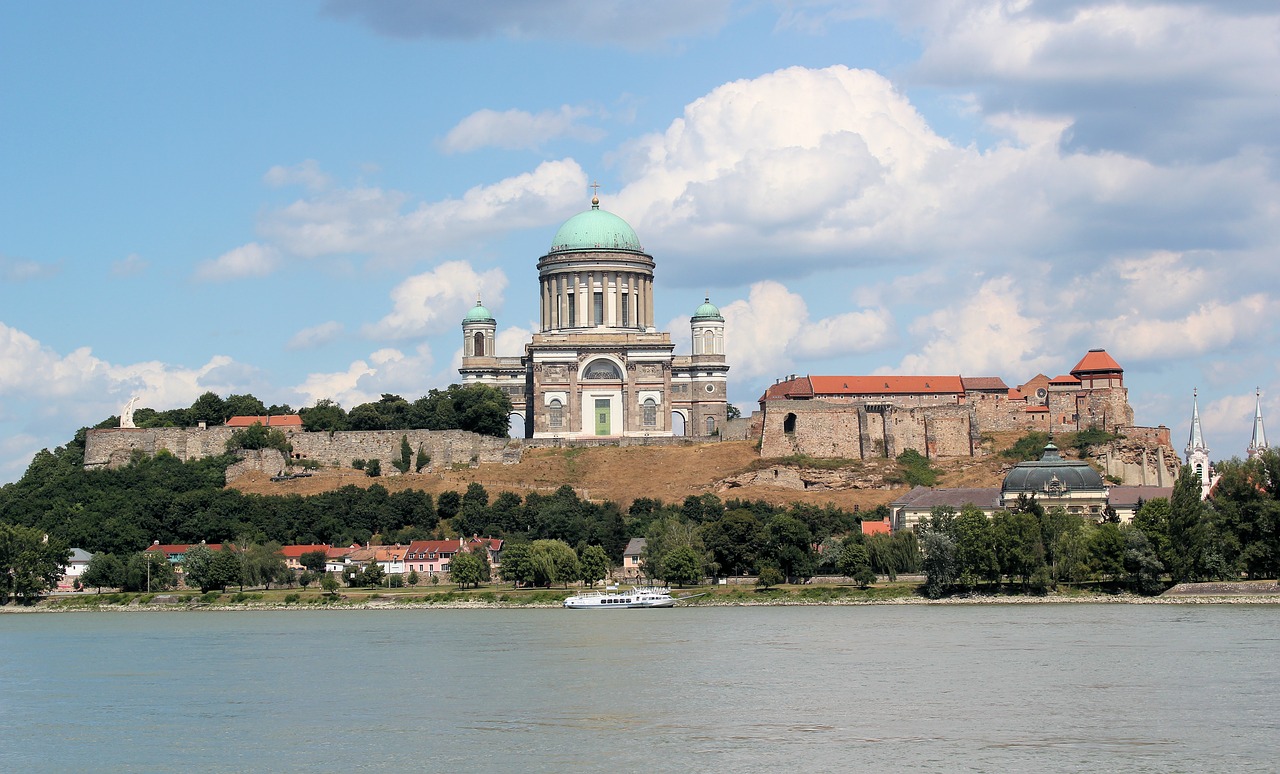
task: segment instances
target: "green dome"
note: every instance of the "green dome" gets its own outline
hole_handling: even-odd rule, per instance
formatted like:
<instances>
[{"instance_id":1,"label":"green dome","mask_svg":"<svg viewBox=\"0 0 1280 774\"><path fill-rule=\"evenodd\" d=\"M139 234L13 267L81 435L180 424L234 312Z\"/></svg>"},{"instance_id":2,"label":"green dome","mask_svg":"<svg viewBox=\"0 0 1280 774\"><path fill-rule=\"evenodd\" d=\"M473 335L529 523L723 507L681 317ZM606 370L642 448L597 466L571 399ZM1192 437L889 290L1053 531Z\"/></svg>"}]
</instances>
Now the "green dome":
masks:
<instances>
[{"instance_id":1,"label":"green dome","mask_svg":"<svg viewBox=\"0 0 1280 774\"><path fill-rule=\"evenodd\" d=\"M1007 474L1002 486L1003 492L1051 493L1055 491L1104 491L1106 487L1101 475L1085 461L1062 459L1057 446L1051 443L1045 447L1042 458L1037 461L1026 461L1018 463Z\"/></svg>"},{"instance_id":2,"label":"green dome","mask_svg":"<svg viewBox=\"0 0 1280 774\"><path fill-rule=\"evenodd\" d=\"M488 309L484 307L478 298L476 306L471 309L464 318L463 323L484 322L497 322Z\"/></svg>"},{"instance_id":3,"label":"green dome","mask_svg":"<svg viewBox=\"0 0 1280 774\"><path fill-rule=\"evenodd\" d=\"M707 297L702 305L699 306L692 316L692 321L705 320L711 320L723 322L724 320L718 308L709 302L709 297Z\"/></svg>"},{"instance_id":4,"label":"green dome","mask_svg":"<svg viewBox=\"0 0 1280 774\"><path fill-rule=\"evenodd\" d=\"M566 221L557 232L549 252L556 252L603 249L618 250L641 251L641 246L638 238L633 229L620 217L600 209L598 199L592 198L592 209L578 214Z\"/></svg>"}]
</instances>

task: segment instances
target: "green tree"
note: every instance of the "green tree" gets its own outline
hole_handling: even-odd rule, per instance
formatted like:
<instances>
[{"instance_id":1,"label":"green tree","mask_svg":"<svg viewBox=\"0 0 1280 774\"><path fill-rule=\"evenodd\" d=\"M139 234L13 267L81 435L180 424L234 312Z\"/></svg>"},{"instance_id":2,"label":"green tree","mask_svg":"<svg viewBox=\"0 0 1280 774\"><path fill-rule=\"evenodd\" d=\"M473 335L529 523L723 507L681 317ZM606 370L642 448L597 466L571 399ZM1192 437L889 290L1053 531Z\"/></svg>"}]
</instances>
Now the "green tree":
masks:
<instances>
[{"instance_id":1,"label":"green tree","mask_svg":"<svg viewBox=\"0 0 1280 774\"><path fill-rule=\"evenodd\" d=\"M324 573L327 562L327 552L324 550L315 550L302 553L299 558L299 563L305 568L315 573Z\"/></svg>"},{"instance_id":2,"label":"green tree","mask_svg":"<svg viewBox=\"0 0 1280 774\"><path fill-rule=\"evenodd\" d=\"M114 554L103 552L93 555L85 571L80 578L84 587L95 587L100 594L103 587L112 588L120 588L124 581L124 563Z\"/></svg>"},{"instance_id":3,"label":"green tree","mask_svg":"<svg viewBox=\"0 0 1280 774\"><path fill-rule=\"evenodd\" d=\"M321 587L326 594L332 596L336 593L340 585L338 581L334 577L332 573L326 573L321 580Z\"/></svg>"},{"instance_id":4,"label":"green tree","mask_svg":"<svg viewBox=\"0 0 1280 774\"><path fill-rule=\"evenodd\" d=\"M532 584L542 586L550 586L556 583L562 583L566 585L580 576L576 553L569 545L560 540L540 539L530 544L526 570ZM507 558L504 554L504 565Z\"/></svg>"},{"instance_id":5,"label":"green tree","mask_svg":"<svg viewBox=\"0 0 1280 774\"><path fill-rule=\"evenodd\" d=\"M340 405L330 399L321 399L316 402L315 406L301 409L299 413L305 430L311 432L326 431L330 432L346 430L349 425L347 415Z\"/></svg>"},{"instance_id":6,"label":"green tree","mask_svg":"<svg viewBox=\"0 0 1280 774\"><path fill-rule=\"evenodd\" d=\"M224 590L228 585L237 583L240 577L240 562L235 553L226 547L219 551L213 551L206 545L200 544L189 547L182 561L183 576L186 585L197 587L203 592L214 590Z\"/></svg>"},{"instance_id":7,"label":"green tree","mask_svg":"<svg viewBox=\"0 0 1280 774\"><path fill-rule=\"evenodd\" d=\"M61 540L49 537L39 529L0 523L0 604L6 604L10 598L16 598L24 604L33 604L43 592L56 587L70 557L70 550Z\"/></svg>"},{"instance_id":8,"label":"green tree","mask_svg":"<svg viewBox=\"0 0 1280 774\"><path fill-rule=\"evenodd\" d=\"M782 573L778 568L771 565L766 565L761 567L757 577L756 586L767 590L768 589L786 582Z\"/></svg>"},{"instance_id":9,"label":"green tree","mask_svg":"<svg viewBox=\"0 0 1280 774\"><path fill-rule=\"evenodd\" d=\"M420 578L416 570L411 570L406 577L407 584L412 587L416 587L420 583Z\"/></svg>"},{"instance_id":10,"label":"green tree","mask_svg":"<svg viewBox=\"0 0 1280 774\"><path fill-rule=\"evenodd\" d=\"M167 590L176 586L176 576L173 566L165 555L158 551L143 551L131 555L125 565L121 589L128 591L154 592Z\"/></svg>"},{"instance_id":11,"label":"green tree","mask_svg":"<svg viewBox=\"0 0 1280 774\"><path fill-rule=\"evenodd\" d=\"M506 545L502 553L502 560L500 566L500 573L503 580L512 583L515 587L522 583L533 582L532 573L529 566L530 548L529 543L512 543Z\"/></svg>"},{"instance_id":12,"label":"green tree","mask_svg":"<svg viewBox=\"0 0 1280 774\"><path fill-rule=\"evenodd\" d=\"M925 590L926 596L936 599L946 594L958 576L958 564L954 539L943 529L928 529L920 536L920 543L923 554L922 569L926 576Z\"/></svg>"},{"instance_id":13,"label":"green tree","mask_svg":"<svg viewBox=\"0 0 1280 774\"><path fill-rule=\"evenodd\" d=\"M234 430L226 443L226 451L231 452L242 449L249 450L259 450L269 448L273 448L278 450L287 457L292 453L292 446L283 432L277 428L268 429L259 422L254 422L248 428Z\"/></svg>"},{"instance_id":14,"label":"green tree","mask_svg":"<svg viewBox=\"0 0 1280 774\"><path fill-rule=\"evenodd\" d=\"M263 416L272 413L293 413L291 412L269 412L261 400L250 394L239 395L231 394L225 400L223 406L223 412L226 418L237 416Z\"/></svg>"},{"instance_id":15,"label":"green tree","mask_svg":"<svg viewBox=\"0 0 1280 774\"><path fill-rule=\"evenodd\" d=\"M1165 569L1157 557L1153 546L1141 530L1127 529L1125 535L1124 569L1130 574L1132 589L1141 595L1158 595L1165 587L1159 578Z\"/></svg>"},{"instance_id":16,"label":"green tree","mask_svg":"<svg viewBox=\"0 0 1280 774\"><path fill-rule=\"evenodd\" d=\"M979 509L971 505L965 505L955 519L953 525L958 575L956 581L961 587L972 589L980 583L998 581L1001 573L996 547L997 540L992 521Z\"/></svg>"},{"instance_id":17,"label":"green tree","mask_svg":"<svg viewBox=\"0 0 1280 774\"><path fill-rule=\"evenodd\" d=\"M583 548L579 556L579 563L581 579L590 586L594 586L594 583L607 577L610 565L609 557L601 546L595 545L588 545Z\"/></svg>"},{"instance_id":18,"label":"green tree","mask_svg":"<svg viewBox=\"0 0 1280 774\"><path fill-rule=\"evenodd\" d=\"M1045 579L1047 579L1047 569L1039 521L1033 513L1026 511L1004 511L996 514L993 520L993 530L1001 574L1020 580L1024 591L1033 589L1033 579L1041 568L1046 568Z\"/></svg>"},{"instance_id":19,"label":"green tree","mask_svg":"<svg viewBox=\"0 0 1280 774\"><path fill-rule=\"evenodd\" d=\"M205 421L211 425L216 424L222 424L228 417L224 401L215 393L208 391L199 396L189 409L189 421L194 422Z\"/></svg>"},{"instance_id":20,"label":"green tree","mask_svg":"<svg viewBox=\"0 0 1280 774\"><path fill-rule=\"evenodd\" d=\"M459 429L490 436L504 438L509 436L509 417L512 412L512 405L510 399L502 390L481 383L462 387L451 385L449 390L452 395L452 401L458 420Z\"/></svg>"},{"instance_id":21,"label":"green tree","mask_svg":"<svg viewBox=\"0 0 1280 774\"><path fill-rule=\"evenodd\" d=\"M843 575L855 581L861 588L865 588L875 581L875 575L871 568L870 556L866 546L860 539L861 535L854 534L845 539L842 545L836 569Z\"/></svg>"},{"instance_id":22,"label":"green tree","mask_svg":"<svg viewBox=\"0 0 1280 774\"><path fill-rule=\"evenodd\" d=\"M419 445L416 455L414 466L416 472L420 472L430 464L430 456L426 454L423 446Z\"/></svg>"},{"instance_id":23,"label":"green tree","mask_svg":"<svg viewBox=\"0 0 1280 774\"><path fill-rule=\"evenodd\" d=\"M451 581L463 589L469 586L478 587L482 579L481 560L475 553L468 551L461 551L454 555L450 562L449 572Z\"/></svg>"},{"instance_id":24,"label":"green tree","mask_svg":"<svg viewBox=\"0 0 1280 774\"><path fill-rule=\"evenodd\" d=\"M921 486L930 487L936 485L938 473L929 465L929 460L913 448L908 448L898 455L896 460L899 464L902 475L907 484L911 486Z\"/></svg>"},{"instance_id":25,"label":"green tree","mask_svg":"<svg viewBox=\"0 0 1280 774\"><path fill-rule=\"evenodd\" d=\"M386 572L378 562L371 559L365 566L361 572L360 585L371 587L377 587L383 585L386 578Z\"/></svg>"},{"instance_id":26,"label":"green tree","mask_svg":"<svg viewBox=\"0 0 1280 774\"><path fill-rule=\"evenodd\" d=\"M769 562L778 568L788 580L795 578L806 579L811 577L816 566L812 545L813 541L812 534L807 526L799 520L786 514L778 514L771 518L765 528L765 547L762 555L767 557Z\"/></svg>"},{"instance_id":27,"label":"green tree","mask_svg":"<svg viewBox=\"0 0 1280 774\"><path fill-rule=\"evenodd\" d=\"M402 474L407 474L412 464L413 456L413 451L408 441L407 435L402 435L399 458L393 462L393 466Z\"/></svg>"},{"instance_id":28,"label":"green tree","mask_svg":"<svg viewBox=\"0 0 1280 774\"><path fill-rule=\"evenodd\" d=\"M370 477L377 477L381 476L381 466L379 458L373 458L366 461L364 468L366 475Z\"/></svg>"},{"instance_id":29,"label":"green tree","mask_svg":"<svg viewBox=\"0 0 1280 774\"><path fill-rule=\"evenodd\" d=\"M1022 461L1041 460L1045 447L1050 441L1050 434L1040 431L1031 431L1018 440L1012 447L1003 450L999 453L1001 457Z\"/></svg>"},{"instance_id":30,"label":"green tree","mask_svg":"<svg viewBox=\"0 0 1280 774\"><path fill-rule=\"evenodd\" d=\"M702 578L702 563L698 553L689 546L678 546L669 552L664 558L661 565L662 571L662 578L666 583L681 586L696 585Z\"/></svg>"},{"instance_id":31,"label":"green tree","mask_svg":"<svg viewBox=\"0 0 1280 774\"><path fill-rule=\"evenodd\" d=\"M741 509L727 512L722 518L702 525L699 529L699 533L717 569L717 574L727 576L743 575L752 572L756 566L757 558L765 540L764 528L759 519L749 510Z\"/></svg>"},{"instance_id":32,"label":"green tree","mask_svg":"<svg viewBox=\"0 0 1280 774\"><path fill-rule=\"evenodd\" d=\"M1206 509L1201 497L1200 478L1188 464L1183 467L1175 484L1170 503L1168 522L1168 533L1169 539L1167 568L1174 584L1198 579L1203 571L1203 556L1207 541Z\"/></svg>"}]
</instances>

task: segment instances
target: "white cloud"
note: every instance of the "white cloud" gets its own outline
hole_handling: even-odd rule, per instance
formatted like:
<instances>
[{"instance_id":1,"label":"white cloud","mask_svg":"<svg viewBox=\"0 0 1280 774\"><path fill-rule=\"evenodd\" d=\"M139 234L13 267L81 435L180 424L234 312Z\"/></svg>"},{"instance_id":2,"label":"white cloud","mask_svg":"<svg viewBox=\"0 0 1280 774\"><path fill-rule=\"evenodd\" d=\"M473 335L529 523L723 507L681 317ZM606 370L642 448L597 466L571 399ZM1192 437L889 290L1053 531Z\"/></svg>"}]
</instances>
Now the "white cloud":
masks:
<instances>
[{"instance_id":1,"label":"white cloud","mask_svg":"<svg viewBox=\"0 0 1280 774\"><path fill-rule=\"evenodd\" d=\"M1184 311L1178 316L1163 319L1125 314L1100 322L1096 328L1107 340L1118 341L1116 349L1126 357L1141 359L1165 359L1207 354L1256 337L1259 325L1274 319L1280 311L1280 305L1274 297L1258 293L1231 301L1211 300Z\"/></svg>"},{"instance_id":2,"label":"white cloud","mask_svg":"<svg viewBox=\"0 0 1280 774\"><path fill-rule=\"evenodd\" d=\"M796 357L821 358L869 352L881 347L893 338L892 319L886 310L876 309L845 313L811 322L805 299L775 281L762 281L752 285L747 299L735 300L720 309L726 320L726 354L736 377L745 379L778 374L792 366Z\"/></svg>"},{"instance_id":3,"label":"white cloud","mask_svg":"<svg viewBox=\"0 0 1280 774\"><path fill-rule=\"evenodd\" d=\"M286 344L286 348L292 350L299 350L310 349L321 346L340 336L344 330L344 326L336 321L328 321L317 325L303 329L294 334Z\"/></svg>"},{"instance_id":4,"label":"white cloud","mask_svg":"<svg viewBox=\"0 0 1280 774\"><path fill-rule=\"evenodd\" d=\"M290 167L280 165L272 166L263 177L263 182L272 187L281 187L299 185L311 191L320 191L329 188L332 183L331 178L321 170L317 161L309 159Z\"/></svg>"},{"instance_id":5,"label":"white cloud","mask_svg":"<svg viewBox=\"0 0 1280 774\"><path fill-rule=\"evenodd\" d=\"M972 293L961 285L954 286L949 296L953 301L915 320L909 328L916 340L913 353L904 357L898 367L880 372L925 375L1004 376L1008 374L1034 375L1038 371L1061 366L1062 352L1043 355L1054 341L1052 332L1039 319L1025 313L1020 290L1010 276L984 280Z\"/></svg>"},{"instance_id":6,"label":"white cloud","mask_svg":"<svg viewBox=\"0 0 1280 774\"><path fill-rule=\"evenodd\" d=\"M495 184L470 188L460 199L420 204L407 210L411 197L403 192L363 187L329 190L264 214L258 227L261 235L289 254L305 258L353 253L400 259L422 259L514 229L542 226L561 217L566 210L582 202L587 177L574 160L546 161L531 172L507 178Z\"/></svg>"},{"instance_id":7,"label":"white cloud","mask_svg":"<svg viewBox=\"0 0 1280 774\"><path fill-rule=\"evenodd\" d=\"M305 405L312 405L320 399L334 400L347 409L364 403L378 400L383 393L398 394L411 401L423 395L439 382L428 378L434 361L430 347L422 343L410 354L394 348L385 348L374 351L368 358L354 361L343 371L309 374L303 383L294 387L292 391L303 397Z\"/></svg>"},{"instance_id":8,"label":"white cloud","mask_svg":"<svg viewBox=\"0 0 1280 774\"><path fill-rule=\"evenodd\" d=\"M113 262L111 266L111 275L118 278L136 276L141 274L148 268L149 264L136 253L131 253L123 259Z\"/></svg>"},{"instance_id":9,"label":"white cloud","mask_svg":"<svg viewBox=\"0 0 1280 774\"><path fill-rule=\"evenodd\" d=\"M452 261L441 264L431 271L406 278L391 291L393 310L376 323L365 326L363 332L368 338L401 339L443 332L460 324L468 309L473 307L478 297L492 310L502 304L502 294L507 285L507 278L500 268L478 273L466 261Z\"/></svg>"},{"instance_id":10,"label":"white cloud","mask_svg":"<svg viewBox=\"0 0 1280 774\"><path fill-rule=\"evenodd\" d=\"M50 277L60 273L60 266L56 264L47 264L29 260L13 258L0 254L0 280L11 283L18 283Z\"/></svg>"},{"instance_id":11,"label":"white cloud","mask_svg":"<svg viewBox=\"0 0 1280 774\"><path fill-rule=\"evenodd\" d=\"M512 149L535 150L551 140L563 138L592 142L602 139L606 133L599 128L582 125L580 120L594 115L594 111L581 107L565 105L556 110L546 110L536 114L514 109L503 111L484 109L477 111L466 117L448 132L439 145L445 153L467 152L489 147Z\"/></svg>"},{"instance_id":12,"label":"white cloud","mask_svg":"<svg viewBox=\"0 0 1280 774\"><path fill-rule=\"evenodd\" d=\"M272 246L254 242L239 247L227 252L215 259L203 262L196 267L195 280L206 282L216 282L233 280L251 277L261 277L270 274L278 267L280 260L279 252Z\"/></svg>"}]
</instances>

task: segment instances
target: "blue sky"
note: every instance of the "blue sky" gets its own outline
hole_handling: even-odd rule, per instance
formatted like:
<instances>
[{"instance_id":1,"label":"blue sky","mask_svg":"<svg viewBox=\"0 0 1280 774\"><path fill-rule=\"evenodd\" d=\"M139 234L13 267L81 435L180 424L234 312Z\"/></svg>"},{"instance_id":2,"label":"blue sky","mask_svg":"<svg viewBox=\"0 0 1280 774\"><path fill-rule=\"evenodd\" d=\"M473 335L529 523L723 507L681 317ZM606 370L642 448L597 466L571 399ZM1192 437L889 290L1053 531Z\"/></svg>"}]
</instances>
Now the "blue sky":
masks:
<instances>
[{"instance_id":1,"label":"blue sky","mask_svg":"<svg viewBox=\"0 0 1280 774\"><path fill-rule=\"evenodd\" d=\"M200 392L245 393L299 408L327 396L349 407L389 391L413 398L457 380L461 319L478 294L499 319L499 354L518 354L537 320L536 266L560 223L587 207L595 179L605 208L627 219L656 260L656 314L687 351L687 318L708 292L727 317L731 400L748 412L766 386L787 373L995 374L1011 384L1067 372L1090 347L1105 347L1124 367L1139 425L1168 424L1177 447L1185 445L1192 387L1199 387L1205 434L1216 459L1244 454L1258 387L1267 416L1280 416L1276 360L1280 229L1280 13L1271 2L857 1L475 0L467 4L298 0L272 3L12 3L0 5L0 482L18 478L37 449L65 443L77 428L115 414L132 394L157 410L188 405Z\"/></svg>"}]
</instances>

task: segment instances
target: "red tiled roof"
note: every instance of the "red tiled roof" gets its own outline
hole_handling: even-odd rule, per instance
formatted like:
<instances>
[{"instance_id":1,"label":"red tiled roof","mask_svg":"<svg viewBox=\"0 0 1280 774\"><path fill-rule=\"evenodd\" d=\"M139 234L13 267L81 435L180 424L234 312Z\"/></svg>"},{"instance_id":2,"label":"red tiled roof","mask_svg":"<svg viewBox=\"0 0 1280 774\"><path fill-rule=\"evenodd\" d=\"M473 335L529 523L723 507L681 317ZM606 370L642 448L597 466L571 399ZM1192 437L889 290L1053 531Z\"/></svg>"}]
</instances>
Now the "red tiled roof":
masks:
<instances>
[{"instance_id":1,"label":"red tiled roof","mask_svg":"<svg viewBox=\"0 0 1280 774\"><path fill-rule=\"evenodd\" d=\"M268 427L302 427L302 421L300 415L276 415L274 416L235 416L228 419L225 426L230 427L248 427L255 423Z\"/></svg>"},{"instance_id":2,"label":"red tiled roof","mask_svg":"<svg viewBox=\"0 0 1280 774\"><path fill-rule=\"evenodd\" d=\"M866 535L877 534L891 534L891 529L890 524L886 521L865 521L861 522L861 526L862 534Z\"/></svg>"},{"instance_id":3,"label":"red tiled roof","mask_svg":"<svg viewBox=\"0 0 1280 774\"><path fill-rule=\"evenodd\" d=\"M776 383L767 388L760 400L793 399L805 399L812 398L814 393L809 377L805 376L787 380Z\"/></svg>"},{"instance_id":4,"label":"red tiled roof","mask_svg":"<svg viewBox=\"0 0 1280 774\"><path fill-rule=\"evenodd\" d=\"M466 540L465 549L461 547L458 539L440 540L421 540L411 542L406 550L408 555L456 553L460 550L471 550L477 547L484 547L491 551L501 551L504 542L502 539L492 538L472 538Z\"/></svg>"},{"instance_id":5,"label":"red tiled roof","mask_svg":"<svg viewBox=\"0 0 1280 774\"><path fill-rule=\"evenodd\" d=\"M1028 413L1047 413L1049 410L1047 406L1039 405L1028 406L1025 410Z\"/></svg>"},{"instance_id":6,"label":"red tiled roof","mask_svg":"<svg viewBox=\"0 0 1280 774\"><path fill-rule=\"evenodd\" d=\"M222 549L222 544L205 544L154 544L145 549L147 551L159 551L163 553L167 556L184 555L193 545L204 545L212 551L218 551Z\"/></svg>"},{"instance_id":7,"label":"red tiled roof","mask_svg":"<svg viewBox=\"0 0 1280 774\"><path fill-rule=\"evenodd\" d=\"M967 391L973 390L978 391L1005 391L1009 389L1000 377L961 377L963 388Z\"/></svg>"},{"instance_id":8,"label":"red tiled roof","mask_svg":"<svg viewBox=\"0 0 1280 774\"><path fill-rule=\"evenodd\" d=\"M891 394L956 394L965 392L961 376L810 376L809 379L814 395L868 395Z\"/></svg>"},{"instance_id":9,"label":"red tiled roof","mask_svg":"<svg viewBox=\"0 0 1280 774\"><path fill-rule=\"evenodd\" d=\"M1055 385L1079 385L1082 381L1074 376L1070 375L1059 375L1050 380L1049 383Z\"/></svg>"},{"instance_id":10,"label":"red tiled roof","mask_svg":"<svg viewBox=\"0 0 1280 774\"><path fill-rule=\"evenodd\" d=\"M1104 349L1095 349L1089 351L1071 371L1074 376L1083 373L1102 373L1111 372L1122 373L1123 369Z\"/></svg>"},{"instance_id":11,"label":"red tiled roof","mask_svg":"<svg viewBox=\"0 0 1280 774\"><path fill-rule=\"evenodd\" d=\"M282 546L279 553L287 558L299 558L302 554L317 551L325 552L327 554L331 547L326 544L321 544L317 545L292 545Z\"/></svg>"}]
</instances>

